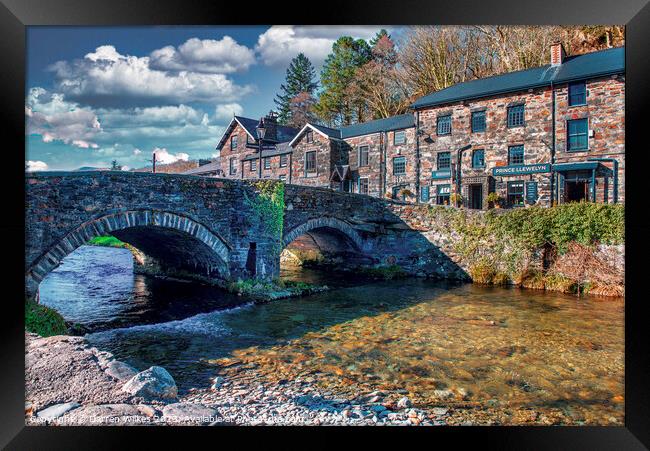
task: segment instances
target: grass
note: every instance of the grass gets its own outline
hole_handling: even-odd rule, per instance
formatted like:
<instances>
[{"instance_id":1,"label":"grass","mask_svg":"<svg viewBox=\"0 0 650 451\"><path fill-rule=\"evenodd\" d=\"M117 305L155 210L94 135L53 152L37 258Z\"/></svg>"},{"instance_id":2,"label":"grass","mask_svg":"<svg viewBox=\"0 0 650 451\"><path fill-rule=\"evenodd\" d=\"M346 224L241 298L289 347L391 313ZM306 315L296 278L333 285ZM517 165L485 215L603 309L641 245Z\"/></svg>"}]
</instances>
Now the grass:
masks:
<instances>
[{"instance_id":1,"label":"grass","mask_svg":"<svg viewBox=\"0 0 650 451\"><path fill-rule=\"evenodd\" d=\"M89 240L87 244L96 246L111 247L116 247L123 248L127 247L127 243L125 243L118 239L112 236L108 235L109 236L103 236L95 237Z\"/></svg>"},{"instance_id":2,"label":"grass","mask_svg":"<svg viewBox=\"0 0 650 451\"><path fill-rule=\"evenodd\" d=\"M386 266L369 267L371 268L364 267L360 268L360 272L372 278L384 280L391 280L402 277L406 276L406 272L398 265L390 265Z\"/></svg>"},{"instance_id":3,"label":"grass","mask_svg":"<svg viewBox=\"0 0 650 451\"><path fill-rule=\"evenodd\" d=\"M252 279L240 280L226 284L226 289L231 292L244 296L248 296L252 298L263 299L272 299L278 294L287 294L290 296L296 296L314 293L327 289L327 287L323 287L303 282L277 279L271 282L263 282Z\"/></svg>"},{"instance_id":4,"label":"grass","mask_svg":"<svg viewBox=\"0 0 650 451\"><path fill-rule=\"evenodd\" d=\"M25 300L25 327L27 331L32 332L44 337L56 335L62 335L67 333L68 329L64 319L58 312L48 307L39 304L33 300Z\"/></svg>"}]
</instances>

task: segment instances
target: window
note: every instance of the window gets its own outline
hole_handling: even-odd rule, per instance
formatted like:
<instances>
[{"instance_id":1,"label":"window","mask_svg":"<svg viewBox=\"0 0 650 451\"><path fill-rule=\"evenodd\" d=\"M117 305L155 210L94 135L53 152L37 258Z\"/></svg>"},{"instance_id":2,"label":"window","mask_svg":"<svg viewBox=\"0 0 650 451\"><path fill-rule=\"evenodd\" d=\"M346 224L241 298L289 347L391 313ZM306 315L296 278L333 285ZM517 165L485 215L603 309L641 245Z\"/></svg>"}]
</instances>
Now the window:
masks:
<instances>
[{"instance_id":1,"label":"window","mask_svg":"<svg viewBox=\"0 0 650 451\"><path fill-rule=\"evenodd\" d=\"M235 175L236 173L236 163L237 159L233 157L234 158L230 158L229 163L229 174L231 175Z\"/></svg>"},{"instance_id":2,"label":"window","mask_svg":"<svg viewBox=\"0 0 650 451\"><path fill-rule=\"evenodd\" d=\"M255 159L251 160L250 159L249 166L249 170L251 171L255 171L257 168L257 160Z\"/></svg>"},{"instance_id":3,"label":"window","mask_svg":"<svg viewBox=\"0 0 650 451\"><path fill-rule=\"evenodd\" d=\"M313 141L313 131L307 131L306 134L306 142L308 143L312 143Z\"/></svg>"},{"instance_id":4,"label":"window","mask_svg":"<svg viewBox=\"0 0 650 451\"><path fill-rule=\"evenodd\" d=\"M421 189L421 201L424 202L428 202L429 200L429 186L423 186Z\"/></svg>"},{"instance_id":5,"label":"window","mask_svg":"<svg viewBox=\"0 0 650 451\"><path fill-rule=\"evenodd\" d=\"M441 205L449 205L450 199L450 184L445 184L443 185L437 185L436 204Z\"/></svg>"},{"instance_id":6,"label":"window","mask_svg":"<svg viewBox=\"0 0 650 451\"><path fill-rule=\"evenodd\" d=\"M285 181L286 179L286 175L280 175L279 178L279 180Z\"/></svg>"},{"instance_id":7,"label":"window","mask_svg":"<svg viewBox=\"0 0 650 451\"><path fill-rule=\"evenodd\" d=\"M361 194L368 194L369 190L369 187L368 178L359 178L358 191Z\"/></svg>"},{"instance_id":8,"label":"window","mask_svg":"<svg viewBox=\"0 0 650 451\"><path fill-rule=\"evenodd\" d=\"M584 105L586 104L586 84L583 80L582 82L570 83L568 87L568 102L569 106Z\"/></svg>"},{"instance_id":9,"label":"window","mask_svg":"<svg viewBox=\"0 0 650 451\"><path fill-rule=\"evenodd\" d=\"M524 104L519 104L521 105L516 105L508 107L507 112L507 127L516 127L524 125Z\"/></svg>"},{"instance_id":10,"label":"window","mask_svg":"<svg viewBox=\"0 0 650 451\"><path fill-rule=\"evenodd\" d=\"M475 168L484 168L485 166L484 155L484 149L477 149L473 151L472 158L472 167Z\"/></svg>"},{"instance_id":11,"label":"window","mask_svg":"<svg viewBox=\"0 0 650 451\"><path fill-rule=\"evenodd\" d=\"M588 120L586 119L568 120L567 123L567 151L586 150L588 149Z\"/></svg>"},{"instance_id":12,"label":"window","mask_svg":"<svg viewBox=\"0 0 650 451\"><path fill-rule=\"evenodd\" d=\"M440 170L450 169L451 167L451 153L449 152L441 152L437 154L437 169Z\"/></svg>"},{"instance_id":13,"label":"window","mask_svg":"<svg viewBox=\"0 0 650 451\"><path fill-rule=\"evenodd\" d=\"M368 166L369 162L368 156L369 148L368 146L360 146L358 149L358 166Z\"/></svg>"},{"instance_id":14,"label":"window","mask_svg":"<svg viewBox=\"0 0 650 451\"><path fill-rule=\"evenodd\" d=\"M252 138L251 137L250 135L246 134L246 144L255 144L256 142L256 140Z\"/></svg>"},{"instance_id":15,"label":"window","mask_svg":"<svg viewBox=\"0 0 650 451\"><path fill-rule=\"evenodd\" d=\"M508 149L508 165L524 165L524 145L518 145L516 146L510 146Z\"/></svg>"},{"instance_id":16,"label":"window","mask_svg":"<svg viewBox=\"0 0 650 451\"><path fill-rule=\"evenodd\" d=\"M476 111L471 113L471 128L472 132L482 132L486 130L486 111Z\"/></svg>"},{"instance_id":17,"label":"window","mask_svg":"<svg viewBox=\"0 0 650 451\"><path fill-rule=\"evenodd\" d=\"M279 166L282 167L286 167L287 165L288 159L288 155L286 154L282 154L284 155L280 155L280 159Z\"/></svg>"},{"instance_id":18,"label":"window","mask_svg":"<svg viewBox=\"0 0 650 451\"><path fill-rule=\"evenodd\" d=\"M393 175L405 175L406 173L406 157L402 156L398 157L394 157L393 160Z\"/></svg>"},{"instance_id":19,"label":"window","mask_svg":"<svg viewBox=\"0 0 650 451\"><path fill-rule=\"evenodd\" d=\"M234 135L236 136L232 136L230 142L231 145L230 146L231 150L233 150L237 148L238 144L238 136Z\"/></svg>"},{"instance_id":20,"label":"window","mask_svg":"<svg viewBox=\"0 0 650 451\"><path fill-rule=\"evenodd\" d=\"M305 171L308 172L316 172L316 152L314 151L310 151L305 153Z\"/></svg>"},{"instance_id":21,"label":"window","mask_svg":"<svg viewBox=\"0 0 650 451\"><path fill-rule=\"evenodd\" d=\"M406 143L406 134L405 130L394 131L394 145L398 145Z\"/></svg>"},{"instance_id":22,"label":"window","mask_svg":"<svg viewBox=\"0 0 650 451\"><path fill-rule=\"evenodd\" d=\"M270 158L266 157L268 158L264 158L263 163L264 161L264 169L267 170L271 168L271 163Z\"/></svg>"},{"instance_id":23,"label":"window","mask_svg":"<svg viewBox=\"0 0 650 451\"><path fill-rule=\"evenodd\" d=\"M514 181L512 182L508 182L507 189L507 197L508 203L512 206L524 206L524 181Z\"/></svg>"},{"instance_id":24,"label":"window","mask_svg":"<svg viewBox=\"0 0 650 451\"><path fill-rule=\"evenodd\" d=\"M437 135L446 135L451 134L451 115L444 115L446 116L441 116L437 117Z\"/></svg>"}]
</instances>

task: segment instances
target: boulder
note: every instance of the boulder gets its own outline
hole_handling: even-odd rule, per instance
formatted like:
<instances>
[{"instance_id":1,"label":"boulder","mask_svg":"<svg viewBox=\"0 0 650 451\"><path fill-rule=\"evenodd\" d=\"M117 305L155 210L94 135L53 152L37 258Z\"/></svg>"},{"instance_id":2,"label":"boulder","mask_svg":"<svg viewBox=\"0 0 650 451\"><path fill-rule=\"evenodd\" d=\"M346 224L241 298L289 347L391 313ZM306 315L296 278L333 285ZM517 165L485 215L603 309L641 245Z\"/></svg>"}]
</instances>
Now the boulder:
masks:
<instances>
[{"instance_id":1,"label":"boulder","mask_svg":"<svg viewBox=\"0 0 650 451\"><path fill-rule=\"evenodd\" d=\"M139 372L129 365L121 361L113 360L108 363L104 371L109 375L119 380L129 380Z\"/></svg>"},{"instance_id":2,"label":"boulder","mask_svg":"<svg viewBox=\"0 0 650 451\"><path fill-rule=\"evenodd\" d=\"M173 378L164 368L157 366L153 366L135 375L124 384L122 390L132 395L149 399L153 398L168 399L175 399L177 396L177 387Z\"/></svg>"},{"instance_id":3,"label":"boulder","mask_svg":"<svg viewBox=\"0 0 650 451\"><path fill-rule=\"evenodd\" d=\"M80 407L80 404L75 402L67 402L69 403L56 404L38 412L37 417L44 420L52 420L57 418L63 415L67 412L74 409Z\"/></svg>"}]
</instances>

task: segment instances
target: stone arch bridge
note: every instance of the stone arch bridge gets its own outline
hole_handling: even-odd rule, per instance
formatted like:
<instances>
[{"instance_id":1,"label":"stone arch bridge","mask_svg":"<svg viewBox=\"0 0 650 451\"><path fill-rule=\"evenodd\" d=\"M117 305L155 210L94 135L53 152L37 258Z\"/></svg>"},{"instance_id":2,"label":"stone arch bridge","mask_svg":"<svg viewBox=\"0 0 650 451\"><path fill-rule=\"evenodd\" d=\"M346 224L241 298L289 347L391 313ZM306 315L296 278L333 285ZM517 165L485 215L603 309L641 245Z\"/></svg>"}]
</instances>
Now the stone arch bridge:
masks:
<instances>
[{"instance_id":1,"label":"stone arch bridge","mask_svg":"<svg viewBox=\"0 0 650 451\"><path fill-rule=\"evenodd\" d=\"M217 282L247 278L270 279L278 276L281 250L306 236L330 252L340 251L344 262L358 256L357 261L367 265L398 264L413 274L459 278L466 273L445 254L438 234L433 238L413 224L417 223L418 209L407 204L325 189L291 185L284 185L284 205L278 219L267 209L258 207L269 203L257 182L182 175L104 171L100 172L55 172L26 174L26 227L25 268L27 296L36 294L39 284L67 255L96 236L112 235L142 251L148 261L161 270L188 275ZM272 225L279 219L282 223L281 231Z\"/></svg>"}]
</instances>

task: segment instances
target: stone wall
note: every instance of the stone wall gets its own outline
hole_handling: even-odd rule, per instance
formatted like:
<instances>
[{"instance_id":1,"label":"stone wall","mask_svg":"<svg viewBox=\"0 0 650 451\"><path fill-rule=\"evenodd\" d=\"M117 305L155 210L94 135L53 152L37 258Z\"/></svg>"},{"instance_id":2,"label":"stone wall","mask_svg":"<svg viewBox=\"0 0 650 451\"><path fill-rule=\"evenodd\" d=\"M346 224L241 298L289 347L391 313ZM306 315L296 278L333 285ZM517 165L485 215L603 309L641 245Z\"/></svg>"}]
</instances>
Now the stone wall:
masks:
<instances>
[{"instance_id":1,"label":"stone wall","mask_svg":"<svg viewBox=\"0 0 650 451\"><path fill-rule=\"evenodd\" d=\"M315 131L312 134L313 138L313 142L307 142L307 133L303 133L294 145L293 150L291 172L291 183L305 186L330 187L330 179L334 165L340 163L342 154L338 140L328 138ZM306 152L316 151L316 166L315 170L307 172L305 167L306 159Z\"/></svg>"}]
</instances>

